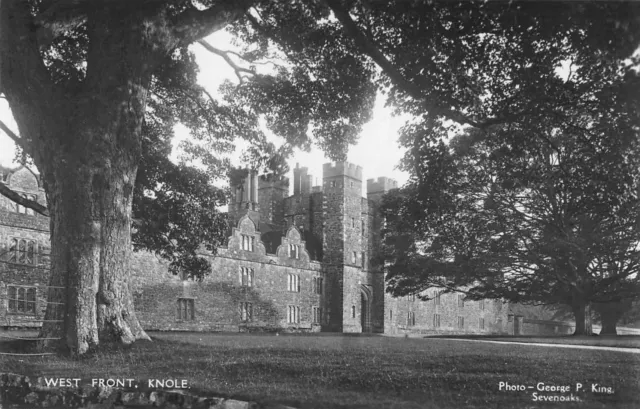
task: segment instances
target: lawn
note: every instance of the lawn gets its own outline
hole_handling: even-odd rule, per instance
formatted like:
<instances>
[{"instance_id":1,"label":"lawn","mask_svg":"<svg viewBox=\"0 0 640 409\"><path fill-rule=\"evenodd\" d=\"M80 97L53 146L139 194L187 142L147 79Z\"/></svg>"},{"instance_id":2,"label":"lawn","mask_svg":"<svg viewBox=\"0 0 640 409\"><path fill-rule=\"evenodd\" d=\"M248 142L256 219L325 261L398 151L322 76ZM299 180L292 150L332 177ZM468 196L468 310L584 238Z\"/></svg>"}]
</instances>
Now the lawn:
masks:
<instances>
[{"instance_id":1,"label":"lawn","mask_svg":"<svg viewBox=\"0 0 640 409\"><path fill-rule=\"evenodd\" d=\"M559 344L593 346L599 346L623 348L640 348L640 336L636 335L602 336L572 336L574 335L544 337L540 336L497 336L493 335L481 336L475 336L465 335L463 336L433 336L429 338L445 338L450 339L454 338L467 339L474 339L496 341L526 343L536 343Z\"/></svg>"},{"instance_id":2,"label":"lawn","mask_svg":"<svg viewBox=\"0 0 640 409\"><path fill-rule=\"evenodd\" d=\"M549 386L571 386L571 393L537 392L546 396L576 396L582 400L580 408L640 407L640 355L622 352L544 348L535 346L465 342L433 338L395 338L378 336L234 334L175 333L153 333L154 342L138 343L130 348L99 352L78 361L60 357L22 357L0 356L0 371L39 376L91 378L121 377L141 380L151 378L172 378L187 379L193 390L264 403L279 403L302 408L430 408L495 407L514 408L575 406L564 402L541 404L533 401L533 393L541 382ZM523 391L499 391L500 382L534 388ZM612 388L612 394L591 392L591 384ZM576 382L583 384L584 391L575 392Z\"/></svg>"}]
</instances>

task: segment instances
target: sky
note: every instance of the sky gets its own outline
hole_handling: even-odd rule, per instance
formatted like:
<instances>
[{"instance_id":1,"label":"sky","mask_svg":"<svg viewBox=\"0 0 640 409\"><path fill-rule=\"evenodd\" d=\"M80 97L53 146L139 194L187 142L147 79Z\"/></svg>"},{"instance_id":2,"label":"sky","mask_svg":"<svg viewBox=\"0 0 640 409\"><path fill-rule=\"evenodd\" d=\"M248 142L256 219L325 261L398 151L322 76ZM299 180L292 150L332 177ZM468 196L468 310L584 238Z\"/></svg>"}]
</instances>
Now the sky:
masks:
<instances>
[{"instance_id":1,"label":"sky","mask_svg":"<svg viewBox=\"0 0 640 409\"><path fill-rule=\"evenodd\" d=\"M395 179L401 184L405 182L409 176L395 168L404 154L397 143L399 129L404 123L406 118L392 116L390 110L384 107L384 100L380 96L376 102L371 121L364 126L358 144L349 148L348 161L363 167L363 195L366 195L366 179L385 176ZM221 57L211 53L198 44L193 44L190 49L195 53L197 61L200 67L198 82L212 94L217 94L217 89L225 80L238 81L233 70ZM330 161L324 157L324 152L313 148L311 152L296 151L295 155L290 159L289 165L292 170L298 162L301 167L308 167L313 179L314 185L321 184L322 172L322 165ZM0 131L0 165L7 166L17 166L13 161L16 146L10 138ZM228 50L236 49L231 45L231 35L225 31L220 31L207 38L208 42L219 49ZM17 134L17 126L12 117L6 100L0 98L0 119ZM176 126L175 131L173 159L177 160L179 153L177 146L179 141L189 137L188 133L184 127Z\"/></svg>"}]
</instances>

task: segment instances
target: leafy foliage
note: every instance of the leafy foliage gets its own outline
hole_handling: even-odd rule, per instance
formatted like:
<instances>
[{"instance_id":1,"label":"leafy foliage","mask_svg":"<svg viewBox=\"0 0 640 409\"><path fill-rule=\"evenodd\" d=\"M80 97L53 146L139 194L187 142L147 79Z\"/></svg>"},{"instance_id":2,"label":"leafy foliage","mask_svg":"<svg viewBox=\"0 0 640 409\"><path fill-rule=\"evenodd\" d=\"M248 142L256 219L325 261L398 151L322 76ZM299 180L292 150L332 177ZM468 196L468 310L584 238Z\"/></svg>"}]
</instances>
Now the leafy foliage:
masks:
<instances>
[{"instance_id":1,"label":"leafy foliage","mask_svg":"<svg viewBox=\"0 0 640 409\"><path fill-rule=\"evenodd\" d=\"M209 263L196 255L201 245L214 253L227 232L226 217L217 210L226 203L225 191L215 187L215 183L229 175L236 185L245 171L231 168L225 155L233 151L240 139L248 144L243 160L249 168L280 174L288 172L286 161L296 147L308 150L313 142L318 145L333 159L344 159L349 145L355 142L363 124L368 121L375 96L375 86L372 82L373 65L355 56L336 22L327 20L329 13L327 7L297 2L290 6L268 2L256 2L253 12L230 28L246 49L230 59L230 52L213 49L239 72L240 84L226 83L215 97L197 83L198 67L188 43L179 44L158 61L149 61L154 67L148 85L145 116L141 136L142 150L134 194L133 213L134 249L153 251L171 262L171 270L201 279L209 270ZM95 23L100 18L86 2L59 1L31 1L31 14L39 35L39 54L53 83L66 95L73 97L86 87L88 71L100 69L97 61L91 60L90 48L97 40ZM154 1L144 5L107 4L101 5L116 14L127 8L156 30L154 41L172 35L163 24L176 22L185 15L203 14L200 10L235 7L212 1L200 2L195 8L191 1L169 2ZM169 160L174 127L178 122L189 130L191 138L181 143L183 155L178 165ZM279 59L266 74L258 72L255 67L272 57ZM285 142L277 147L263 131L262 124ZM32 135L24 134L20 154L33 152L27 144ZM331 34L339 40L334 48L326 46ZM167 19L158 24L157 15ZM238 57L244 66L234 64ZM266 17L256 20L255 14Z\"/></svg>"},{"instance_id":2,"label":"leafy foliage","mask_svg":"<svg viewBox=\"0 0 640 409\"><path fill-rule=\"evenodd\" d=\"M388 103L399 112L408 112L416 116L401 130L401 144L408 150L401 167L412 175L408 185L384 198L383 209L387 221L384 254L390 293L401 295L418 292L433 286L453 291L464 285L470 298L504 298L520 302L569 305L575 312L591 302L616 302L637 294L639 218L638 79L637 66L640 56L632 54L640 44L636 3L559 3L439 2L432 4L418 2L399 4L375 3L349 9L358 16L351 23L363 33L360 44L377 44L383 56L370 47L368 55L385 66L380 80L388 85ZM337 11L341 4L331 1ZM468 127L462 132L459 123Z\"/></svg>"},{"instance_id":3,"label":"leafy foliage","mask_svg":"<svg viewBox=\"0 0 640 409\"><path fill-rule=\"evenodd\" d=\"M614 229L620 219L631 220L630 199L632 181L622 175L635 159L628 155L622 161L618 153L630 148L637 106L637 78L627 65L639 62L630 57L639 43L637 3L440 2L382 2L348 1L305 2L249 1L236 5L223 1L156 1L133 5L107 1L99 7L137 16L155 29L156 46L167 46L167 56L149 64L154 66L148 88L142 140L144 146L135 193L136 246L158 252L177 266L193 266L198 277L206 266L194 260L196 243L203 241L212 249L219 243L224 218L213 209L224 204L222 192L211 185L217 177L240 175L222 157L241 139L250 143L244 159L251 168L286 173L285 160L295 147L306 149L315 143L333 160L342 160L369 118L376 93L382 91L396 111L411 114L415 117L403 130L402 143L409 151L404 167L413 173L412 182L394 202L409 217L393 226L406 235L397 235L398 261L405 252L417 252L421 242L437 255L429 262L461 282L467 281L467 267L479 249L503 255L524 242L516 238L534 230L538 241L550 234L541 224L505 234L498 239L485 236L487 232L503 232L508 224L527 219L505 210L525 192L541 190L531 206L544 206L555 194L542 195L551 178L563 177L559 192L579 191L581 203L592 212L571 222L581 226L606 207L618 213L607 229ZM58 91L71 99L81 90L91 69L100 71L100 61L90 61L92 19L100 12L90 2L57 0L29 1L41 59ZM236 17L227 18L242 50L232 58L230 53L207 46L234 68L241 84L226 83L217 99L196 84L198 68L188 46L214 27L215 10L221 16L236 7ZM167 160L174 125L179 122L188 128L193 140L183 143L184 163L176 165ZM484 130L470 133L449 146L443 143L451 129L443 117ZM552 164L532 165L547 155L565 155L554 151L554 143L567 152L580 148L581 155L569 156L563 170ZM187 20L179 29L189 34L171 43L171 26ZM285 142L282 146L273 145L261 127L261 123ZM432 234L434 226L449 232L453 243ZM507 215L490 223L479 217L501 213ZM421 195L426 186L442 196L426 198ZM184 164L194 161L204 165L205 173ZM490 187L490 191L472 192L471 185ZM613 145L603 133L620 135ZM25 152L34 135L24 134ZM605 167L617 169L612 180ZM263 64L272 67L268 72L257 69ZM409 269L419 275L420 263ZM487 261L487 271L499 271ZM563 65L568 73L563 76L558 71ZM444 211L455 207L457 214Z\"/></svg>"},{"instance_id":4,"label":"leafy foliage","mask_svg":"<svg viewBox=\"0 0 640 409\"><path fill-rule=\"evenodd\" d=\"M615 113L604 121L615 121L616 126L600 126L596 116L584 117L584 129L563 128L563 123L549 120L534 128L520 128L519 124L495 127L489 132L469 131L455 137L447 144L443 142L408 152L405 165L417 171L409 185L384 197L383 210L387 223L385 250L390 291L398 295L418 292L433 286L451 289L467 285L470 298L505 298L517 302L577 305L614 302L636 297L640 288L638 280L640 269L640 172L635 158L640 154L637 132L627 121L638 118ZM618 130L614 139L610 134L612 128Z\"/></svg>"}]
</instances>

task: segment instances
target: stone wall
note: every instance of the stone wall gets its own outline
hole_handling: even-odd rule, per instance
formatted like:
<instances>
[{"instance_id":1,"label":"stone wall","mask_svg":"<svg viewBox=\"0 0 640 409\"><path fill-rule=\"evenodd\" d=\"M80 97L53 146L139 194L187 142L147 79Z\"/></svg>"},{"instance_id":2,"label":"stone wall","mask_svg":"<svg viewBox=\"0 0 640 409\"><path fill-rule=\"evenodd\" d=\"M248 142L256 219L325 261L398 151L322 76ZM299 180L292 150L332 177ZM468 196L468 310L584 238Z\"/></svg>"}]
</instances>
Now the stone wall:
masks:
<instances>
[{"instance_id":1,"label":"stone wall","mask_svg":"<svg viewBox=\"0 0 640 409\"><path fill-rule=\"evenodd\" d=\"M343 268L343 303L342 307L343 325L343 332L353 333L362 332L363 330L361 323L362 317L362 298L360 286L369 283L363 282L360 269L356 267L345 265Z\"/></svg>"},{"instance_id":2,"label":"stone wall","mask_svg":"<svg viewBox=\"0 0 640 409\"><path fill-rule=\"evenodd\" d=\"M374 301L372 307L373 311L372 328L373 332L386 332L386 328L392 328L391 323L393 321L386 311L396 309L397 300L387 295L385 289L386 287L385 278L379 258L380 252L380 232L383 226L383 221L379 212L379 206L383 195L393 188L397 187L397 182L391 178L382 177L377 179L367 179L367 197L366 201L368 209L367 214L366 234L367 238L367 251L369 255L367 262L367 271L370 276L369 280L372 284ZM390 302L389 306L385 305ZM363 208L365 201L363 200Z\"/></svg>"},{"instance_id":3,"label":"stone wall","mask_svg":"<svg viewBox=\"0 0 640 409\"><path fill-rule=\"evenodd\" d=\"M41 326L46 304L49 259L50 255L49 219L17 204L0 195L0 327L37 327ZM15 170L9 170L3 169L3 182L16 192L28 195L29 199L34 199L41 204L46 205L45 192L40 188L37 176L26 168L22 167ZM36 291L36 299L35 314L9 311L8 286L35 287ZM21 240L29 240L35 244L33 258L27 263L21 262L16 253L10 251L12 239Z\"/></svg>"},{"instance_id":4,"label":"stone wall","mask_svg":"<svg viewBox=\"0 0 640 409\"><path fill-rule=\"evenodd\" d=\"M253 401L244 401L213 396L203 396L183 390L156 390L150 389L145 381L139 381L133 382L125 388L94 387L87 385L83 385L76 387L55 388L47 387L43 378L31 378L18 374L0 373L0 408L13 409L55 408L74 409L116 409L136 407L150 407L168 409L260 409L266 407L273 409L294 409L288 406L270 404L266 406Z\"/></svg>"},{"instance_id":5,"label":"stone wall","mask_svg":"<svg viewBox=\"0 0 640 409\"><path fill-rule=\"evenodd\" d=\"M523 325L521 333L523 335L565 335L572 334L574 331L575 325L570 323L555 321L541 320L525 319L523 321Z\"/></svg>"},{"instance_id":6,"label":"stone wall","mask_svg":"<svg viewBox=\"0 0 640 409\"><path fill-rule=\"evenodd\" d=\"M311 243L307 243L309 248L311 245L312 256L314 260L323 261L324 250L322 245L323 241L324 216L323 215L323 193L321 192L315 192L310 195L309 229L312 239Z\"/></svg>"},{"instance_id":7,"label":"stone wall","mask_svg":"<svg viewBox=\"0 0 640 409\"><path fill-rule=\"evenodd\" d=\"M259 239L259 235L250 219L246 217L241 220L238 228L234 229L227 248L220 248L216 257L211 257L212 273L199 283L171 275L161 261L148 254L139 254L134 257L132 285L138 316L146 329L163 330L252 331L261 330L320 331L320 323L313 322L313 307L321 307L323 303L322 296L314 291L313 279L323 276L320 264L310 260L297 229L291 227L275 254L267 254ZM193 318L183 320L179 315L179 300L192 300L194 311ZM255 240L254 251L242 250L242 235L252 236ZM253 269L252 285L243 285L241 268ZM242 320L242 303L251 303L252 319ZM290 306L299 309L299 322L289 322L288 310ZM300 291L289 291L289 275L297 276ZM289 244L300 246L299 258L290 257Z\"/></svg>"},{"instance_id":8,"label":"stone wall","mask_svg":"<svg viewBox=\"0 0 640 409\"><path fill-rule=\"evenodd\" d=\"M375 333L383 333L385 327L384 323L385 317L385 290L384 273L377 271L376 271L366 273L367 279L367 283L371 286L373 293L373 299L371 307L371 312L372 316L371 321L371 330Z\"/></svg>"},{"instance_id":9,"label":"stone wall","mask_svg":"<svg viewBox=\"0 0 640 409\"><path fill-rule=\"evenodd\" d=\"M342 174L328 175L325 164L325 170L323 175L323 261L327 275L327 299L326 303L329 314L329 330L341 332L343 328L344 309L343 300L343 269L345 257L345 219L344 215L345 205L344 185L345 179Z\"/></svg>"},{"instance_id":10,"label":"stone wall","mask_svg":"<svg viewBox=\"0 0 640 409\"><path fill-rule=\"evenodd\" d=\"M460 304L459 297L462 293L441 294L439 305L435 300L423 301L416 297L407 296L395 298L386 294L385 303L385 333L398 334L403 333L442 334L460 334L464 333L481 334L509 334L508 323L507 305L498 300L466 301ZM440 318L438 327L434 317L437 313ZM436 290L434 289L427 291L432 297ZM411 312L415 320L415 325L410 319Z\"/></svg>"}]
</instances>

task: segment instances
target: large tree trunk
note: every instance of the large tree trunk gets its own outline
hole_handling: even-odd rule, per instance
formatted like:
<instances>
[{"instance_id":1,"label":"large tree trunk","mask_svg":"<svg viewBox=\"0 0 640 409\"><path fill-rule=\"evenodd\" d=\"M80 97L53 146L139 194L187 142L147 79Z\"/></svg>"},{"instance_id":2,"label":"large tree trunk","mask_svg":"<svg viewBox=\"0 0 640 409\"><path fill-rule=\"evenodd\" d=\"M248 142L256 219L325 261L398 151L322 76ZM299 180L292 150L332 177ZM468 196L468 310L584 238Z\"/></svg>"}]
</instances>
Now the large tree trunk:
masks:
<instances>
[{"instance_id":1,"label":"large tree trunk","mask_svg":"<svg viewBox=\"0 0 640 409\"><path fill-rule=\"evenodd\" d=\"M626 312L631 309L632 305L631 300L624 300L622 301L613 301L605 303L595 303L594 308L600 317L602 327L599 335L617 335L617 323Z\"/></svg>"},{"instance_id":2,"label":"large tree trunk","mask_svg":"<svg viewBox=\"0 0 640 409\"><path fill-rule=\"evenodd\" d=\"M52 264L49 299L61 304L49 304L41 334L45 338L62 338L68 350L75 355L80 355L101 343L116 342L128 344L138 339L149 339L136 318L128 283L131 242L131 207L141 141L141 127L148 85L143 76L131 75L131 81L125 86L115 86L106 90L96 100L94 91L89 92L91 103L80 98L77 102L79 119L68 121L73 125L60 131L75 134L75 144L51 148L53 155L41 165L49 201L52 248Z\"/></svg>"},{"instance_id":3,"label":"large tree trunk","mask_svg":"<svg viewBox=\"0 0 640 409\"><path fill-rule=\"evenodd\" d=\"M79 83L68 82L63 87L51 82L38 53L29 15L24 2L13 2L7 11L3 1L0 15L5 26L0 29L3 36L15 35L11 41L0 40L0 49L8 60L2 61L2 74L13 79L6 93L17 123L37 167L42 174L50 212L52 259L48 304L41 333L45 345L61 339L64 347L74 354L82 354L103 342L131 343L137 339L148 339L136 317L128 286L129 264L131 248L130 230L132 197L141 145L141 127L145 112L147 92L153 67L166 54L153 41L157 32L149 29L148 10L117 8L88 8L87 33L91 40L88 48L86 77ZM24 44L24 38L30 38L30 43Z\"/></svg>"},{"instance_id":4,"label":"large tree trunk","mask_svg":"<svg viewBox=\"0 0 640 409\"><path fill-rule=\"evenodd\" d=\"M584 303L577 303L572 306L576 324L575 323L575 328L574 335L592 335L591 314L591 310L588 304L583 302Z\"/></svg>"},{"instance_id":5,"label":"large tree trunk","mask_svg":"<svg viewBox=\"0 0 640 409\"><path fill-rule=\"evenodd\" d=\"M97 137L107 142L104 150L95 145L95 150L79 160L69 157L52 165L53 175L45 175L51 216L52 266L49 295L49 301L56 302L48 305L41 336L48 338L62 338L68 349L74 354L82 354L102 342L130 343L138 339L149 339L136 318L128 286L129 264L131 248L130 222L131 206L136 172L137 151L127 152L117 149L117 137L108 130L103 130Z\"/></svg>"},{"instance_id":6,"label":"large tree trunk","mask_svg":"<svg viewBox=\"0 0 640 409\"><path fill-rule=\"evenodd\" d=\"M602 326L599 335L617 335L617 319L605 319L603 316L602 322Z\"/></svg>"},{"instance_id":7,"label":"large tree trunk","mask_svg":"<svg viewBox=\"0 0 640 409\"><path fill-rule=\"evenodd\" d=\"M54 4L47 11L49 20L44 28L70 29L64 10L85 24L78 34L78 44L86 53L86 61L75 60L69 64L85 67L69 74L60 72L54 64L45 66L40 47L49 45L38 42L37 33L43 26L34 21L31 3L23 0L1 0L0 5L0 89L6 96L19 128L21 145L32 158L42 175L50 212L52 259L48 304L41 336L46 344L58 338L75 354L80 354L105 341L129 343L137 339L149 339L136 318L128 286L130 239L131 205L141 143L141 129L152 71L177 47L186 45L224 27L244 15L251 2L220 2L204 12L191 7L176 17L165 2L84 2L61 9Z\"/></svg>"}]
</instances>

